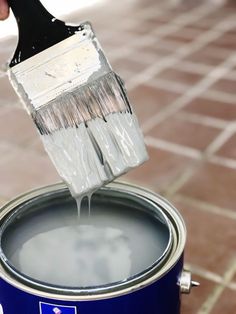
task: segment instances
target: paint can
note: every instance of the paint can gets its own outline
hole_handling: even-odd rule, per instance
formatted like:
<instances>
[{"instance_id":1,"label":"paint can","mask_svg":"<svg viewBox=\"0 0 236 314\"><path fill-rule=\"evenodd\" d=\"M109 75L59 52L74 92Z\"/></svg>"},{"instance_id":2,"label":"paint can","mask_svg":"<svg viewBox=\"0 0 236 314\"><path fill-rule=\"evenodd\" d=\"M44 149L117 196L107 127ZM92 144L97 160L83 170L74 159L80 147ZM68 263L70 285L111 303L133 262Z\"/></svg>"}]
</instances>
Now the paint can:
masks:
<instances>
[{"instance_id":1,"label":"paint can","mask_svg":"<svg viewBox=\"0 0 236 314\"><path fill-rule=\"evenodd\" d=\"M142 236L143 230L153 228L155 235L154 242L159 243L156 250L152 250L152 262L142 269L137 270L126 278L89 286L64 285L36 278L19 268L18 264L14 262L12 257L18 248L22 248L32 235L20 240L23 231L30 225L34 234L39 233L45 228L44 224L37 224L38 217L42 218L45 213L49 213L53 217L60 217L61 211L68 212L76 210L75 202L64 184L57 184L41 188L27 193L11 201L3 207L0 213L0 238L1 242L0 253L1 262L0 269L0 312L6 314L14 314L18 312L26 314L112 314L139 314L143 313L154 314L180 314L181 293L189 293L191 289L196 283L191 280L191 274L183 269L183 259L186 236L185 224L179 212L168 202L156 194L138 187L124 183L114 182L97 191L93 196L92 203L92 212L97 210L103 221L106 216L117 214L122 223L128 217L139 224L140 232L136 232L133 244L140 254L136 252L136 260L142 261L147 254L145 250L149 245L150 240L143 246L140 241L146 236ZM42 250L35 248L35 268L39 257L43 259ZM122 261L114 259L113 268L118 270L121 265ZM61 272L66 271L67 264L62 266ZM55 261L55 270L57 265Z\"/></svg>"}]
</instances>

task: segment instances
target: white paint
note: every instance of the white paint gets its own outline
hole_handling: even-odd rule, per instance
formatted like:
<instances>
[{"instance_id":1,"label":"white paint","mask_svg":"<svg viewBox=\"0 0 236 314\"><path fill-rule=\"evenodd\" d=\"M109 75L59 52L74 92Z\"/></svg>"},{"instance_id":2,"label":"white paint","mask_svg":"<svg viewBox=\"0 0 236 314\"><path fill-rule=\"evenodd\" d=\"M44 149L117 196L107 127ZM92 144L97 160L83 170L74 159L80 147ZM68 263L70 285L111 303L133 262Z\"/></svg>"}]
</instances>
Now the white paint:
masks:
<instances>
[{"instance_id":1,"label":"white paint","mask_svg":"<svg viewBox=\"0 0 236 314\"><path fill-rule=\"evenodd\" d=\"M68 185L73 196L79 196L84 195L93 191L117 177L125 173L131 169L140 165L147 159L147 154L141 132L134 114L124 113L115 113L106 116L107 122L100 118L96 118L88 122L88 128L83 122L76 128L59 129L51 134L41 136L45 148L60 175ZM95 140L98 145L93 145Z\"/></svg>"},{"instance_id":2,"label":"white paint","mask_svg":"<svg viewBox=\"0 0 236 314\"><path fill-rule=\"evenodd\" d=\"M42 233L37 235L25 243L20 253L18 253L21 270L29 276L52 284L74 286L80 285L83 286L97 285L122 280L129 277L131 269L131 251L124 235L120 229L110 228L101 229L94 226L78 226L68 226ZM38 252L45 258L38 257Z\"/></svg>"},{"instance_id":3,"label":"white paint","mask_svg":"<svg viewBox=\"0 0 236 314\"><path fill-rule=\"evenodd\" d=\"M167 229L162 223L144 214L132 210L122 211L113 204L113 208L106 207L104 212L104 205L94 210L89 218L84 217L78 218L75 207L73 211L65 206L61 209L53 207L46 212L37 214L12 229L7 236L6 245L4 246L7 256L16 268L26 275L44 282L56 285L83 287L102 285L123 280L144 270L155 262L163 253L168 242Z\"/></svg>"}]
</instances>

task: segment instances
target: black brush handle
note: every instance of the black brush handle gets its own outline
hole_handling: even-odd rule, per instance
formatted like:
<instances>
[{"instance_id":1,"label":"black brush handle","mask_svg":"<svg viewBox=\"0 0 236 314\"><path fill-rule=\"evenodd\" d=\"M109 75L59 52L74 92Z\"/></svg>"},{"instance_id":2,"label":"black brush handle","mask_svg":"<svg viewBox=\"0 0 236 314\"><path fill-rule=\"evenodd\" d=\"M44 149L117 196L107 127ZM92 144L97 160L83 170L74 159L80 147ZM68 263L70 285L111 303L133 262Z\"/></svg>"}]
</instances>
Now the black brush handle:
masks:
<instances>
[{"instance_id":1,"label":"black brush handle","mask_svg":"<svg viewBox=\"0 0 236 314\"><path fill-rule=\"evenodd\" d=\"M44 50L73 35L77 31L82 29L82 26L78 26L78 27L66 25L64 22L57 19L48 12L39 0L8 0L9 5L13 12L17 22L19 33L18 45L14 54L13 58L10 63L10 67L11 67L23 61Z\"/></svg>"}]
</instances>

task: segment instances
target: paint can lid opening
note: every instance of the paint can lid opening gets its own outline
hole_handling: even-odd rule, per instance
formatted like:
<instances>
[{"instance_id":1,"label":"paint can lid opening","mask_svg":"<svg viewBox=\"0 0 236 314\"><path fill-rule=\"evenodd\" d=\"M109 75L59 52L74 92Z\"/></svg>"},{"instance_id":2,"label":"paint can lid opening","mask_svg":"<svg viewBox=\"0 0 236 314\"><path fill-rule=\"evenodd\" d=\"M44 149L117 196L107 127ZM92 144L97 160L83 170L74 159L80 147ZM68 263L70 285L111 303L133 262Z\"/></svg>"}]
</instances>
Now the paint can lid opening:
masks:
<instances>
[{"instance_id":1,"label":"paint can lid opening","mask_svg":"<svg viewBox=\"0 0 236 314\"><path fill-rule=\"evenodd\" d=\"M168 220L161 210L152 202L131 193L124 193L107 188L102 188L92 196L91 213L89 216L87 200L83 199L81 217L78 216L76 204L66 189L51 193L42 194L16 206L5 218L0 228L1 244L1 261L6 269L20 280L34 286L49 287L57 289L78 290L86 290L110 286L122 285L139 278L154 270L165 261L171 249L172 241L171 229Z\"/></svg>"}]
</instances>

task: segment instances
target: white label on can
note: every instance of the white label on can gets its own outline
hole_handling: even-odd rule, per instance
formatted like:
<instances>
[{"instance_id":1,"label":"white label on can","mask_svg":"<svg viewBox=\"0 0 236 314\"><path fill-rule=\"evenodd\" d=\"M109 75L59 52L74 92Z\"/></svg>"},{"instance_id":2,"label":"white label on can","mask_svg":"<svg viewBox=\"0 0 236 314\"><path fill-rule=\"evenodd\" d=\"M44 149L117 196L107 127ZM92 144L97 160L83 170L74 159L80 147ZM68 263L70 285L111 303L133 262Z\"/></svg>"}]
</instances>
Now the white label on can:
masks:
<instances>
[{"instance_id":1,"label":"white label on can","mask_svg":"<svg viewBox=\"0 0 236 314\"><path fill-rule=\"evenodd\" d=\"M75 306L67 306L55 304L46 303L42 302L41 301L39 305L40 309L40 314L77 314L77 310ZM0 311L0 314L3 314L3 312Z\"/></svg>"}]
</instances>

